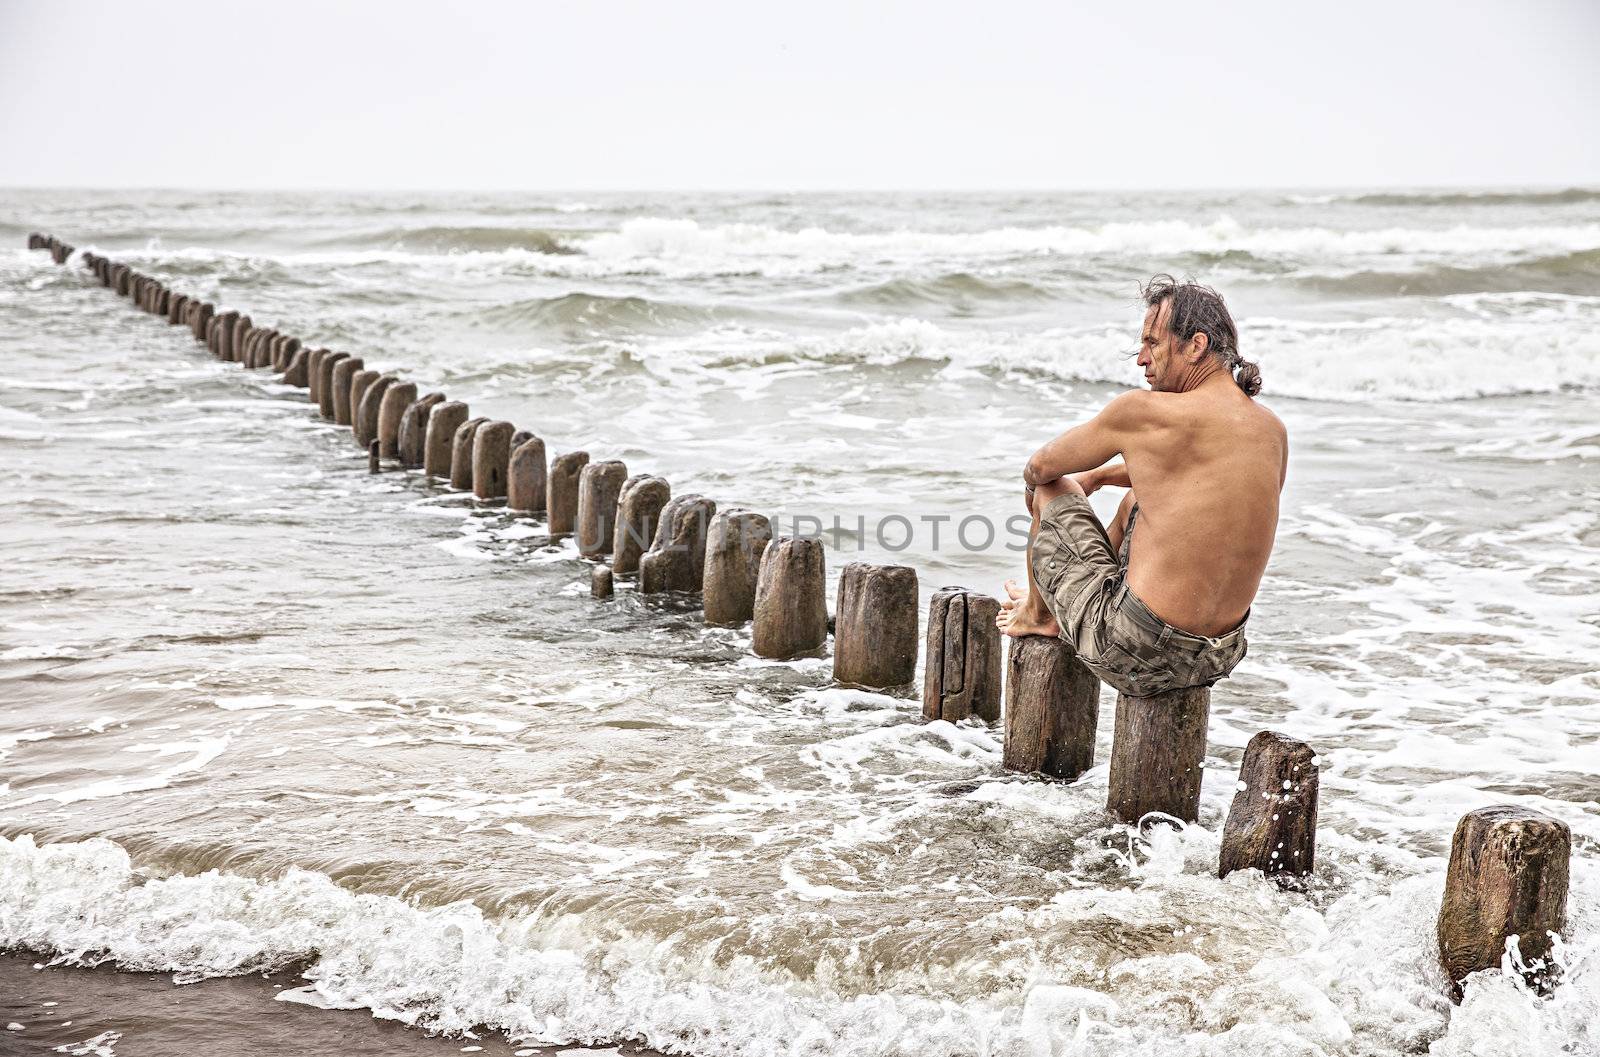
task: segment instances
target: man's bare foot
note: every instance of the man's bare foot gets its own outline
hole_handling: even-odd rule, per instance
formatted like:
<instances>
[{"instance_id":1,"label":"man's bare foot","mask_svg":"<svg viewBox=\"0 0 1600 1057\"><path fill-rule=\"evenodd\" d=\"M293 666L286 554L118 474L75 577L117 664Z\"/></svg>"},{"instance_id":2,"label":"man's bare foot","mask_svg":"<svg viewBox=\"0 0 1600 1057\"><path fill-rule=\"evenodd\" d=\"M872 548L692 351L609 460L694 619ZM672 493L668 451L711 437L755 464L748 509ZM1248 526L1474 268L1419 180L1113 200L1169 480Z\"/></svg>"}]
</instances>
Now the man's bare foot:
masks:
<instances>
[{"instance_id":1,"label":"man's bare foot","mask_svg":"<svg viewBox=\"0 0 1600 1057\"><path fill-rule=\"evenodd\" d=\"M1003 586L1009 600L1003 601L996 622L1003 634L1013 637L1040 635L1055 637L1060 636L1060 627L1056 620L1044 606L1033 604L1027 589L1019 586L1015 580L1007 580Z\"/></svg>"}]
</instances>

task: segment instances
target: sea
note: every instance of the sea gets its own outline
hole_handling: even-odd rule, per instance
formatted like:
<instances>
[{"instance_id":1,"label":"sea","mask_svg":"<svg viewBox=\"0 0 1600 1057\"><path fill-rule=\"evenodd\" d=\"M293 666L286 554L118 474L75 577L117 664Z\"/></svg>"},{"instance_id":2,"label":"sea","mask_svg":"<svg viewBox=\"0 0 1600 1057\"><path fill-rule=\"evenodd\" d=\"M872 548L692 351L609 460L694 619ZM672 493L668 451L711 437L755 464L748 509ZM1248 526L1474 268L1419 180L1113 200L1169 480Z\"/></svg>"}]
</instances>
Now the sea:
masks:
<instances>
[{"instance_id":1,"label":"sea","mask_svg":"<svg viewBox=\"0 0 1600 1057\"><path fill-rule=\"evenodd\" d=\"M1081 193L430 193L0 190L0 949L6 950L0 1052L264 1054L380 1052L635 1052L802 1057L1149 1055L1575 1055L1600 1049L1600 188L1414 189ZM534 431L553 453L580 449L825 540L830 597L848 561L912 565L925 606L946 585L994 593L1020 573L1021 468L1033 449L1138 384L1139 284L1160 272L1201 280L1226 296L1292 452L1275 550L1251 617L1249 657L1214 690L1199 823L1123 825L1104 811L1115 694L1103 690L1094 768L1072 784L1004 772L999 724L923 722L915 689L881 693L835 686L827 654L781 663L753 656L750 629L707 627L692 599L590 598L588 565L532 518L392 467L374 476L352 438L272 375L216 360L189 336L25 244L35 229L126 263L174 286ZM1460 1006L1447 1000L1434 933L1453 828L1464 813L1494 803L1540 809L1572 828L1573 854L1561 984L1545 998L1502 969L1474 976ZM1321 806L1315 874L1287 890L1253 872L1216 877L1219 840L1245 742L1265 728L1307 741L1318 754ZM248 1013L222 1013L213 997L249 985ZM340 1045L309 1042L336 1023Z\"/></svg>"}]
</instances>

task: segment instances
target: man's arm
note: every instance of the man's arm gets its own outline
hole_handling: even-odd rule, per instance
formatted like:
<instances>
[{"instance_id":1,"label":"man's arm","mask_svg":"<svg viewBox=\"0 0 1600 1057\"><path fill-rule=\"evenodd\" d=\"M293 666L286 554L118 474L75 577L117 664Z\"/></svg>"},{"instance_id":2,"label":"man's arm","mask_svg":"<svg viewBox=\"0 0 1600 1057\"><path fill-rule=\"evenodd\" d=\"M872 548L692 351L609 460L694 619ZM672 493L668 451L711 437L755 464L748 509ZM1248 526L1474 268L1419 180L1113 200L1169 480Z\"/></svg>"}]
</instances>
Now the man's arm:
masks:
<instances>
[{"instance_id":1,"label":"man's arm","mask_svg":"<svg viewBox=\"0 0 1600 1057\"><path fill-rule=\"evenodd\" d=\"M1039 449L1027 462L1023 475L1026 485L1033 487L1069 475L1099 468L1123 452L1129 439L1151 423L1150 394L1142 391L1130 391L1115 398L1092 419L1065 432ZM1102 484L1117 484L1117 480L1107 479Z\"/></svg>"}]
</instances>

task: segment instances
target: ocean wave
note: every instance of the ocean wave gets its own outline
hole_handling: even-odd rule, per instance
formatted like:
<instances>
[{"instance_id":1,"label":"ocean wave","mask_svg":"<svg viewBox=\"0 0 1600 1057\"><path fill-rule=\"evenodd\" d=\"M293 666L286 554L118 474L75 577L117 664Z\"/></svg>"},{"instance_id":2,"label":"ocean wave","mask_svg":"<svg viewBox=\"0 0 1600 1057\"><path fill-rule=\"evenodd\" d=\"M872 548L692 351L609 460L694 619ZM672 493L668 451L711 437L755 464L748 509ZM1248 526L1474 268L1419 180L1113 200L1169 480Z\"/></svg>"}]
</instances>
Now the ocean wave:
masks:
<instances>
[{"instance_id":1,"label":"ocean wave","mask_svg":"<svg viewBox=\"0 0 1600 1057\"><path fill-rule=\"evenodd\" d=\"M1600 388L1600 328L1579 326L1559 312L1525 318L1499 318L1485 310L1481 318L1423 319L1380 318L1356 322L1321 323L1259 318L1241 324L1241 349L1262 367L1264 396L1343 402L1378 400L1434 402ZM777 335L715 332L645 350L644 356L693 357L703 366L731 366L801 361L886 367L924 363L1070 381L1139 386L1142 380L1133 356L1135 336L1131 330L1110 326L1019 332L946 328L921 319L903 319L797 341Z\"/></svg>"},{"instance_id":2,"label":"ocean wave","mask_svg":"<svg viewBox=\"0 0 1600 1057\"><path fill-rule=\"evenodd\" d=\"M1600 249L1600 224L1497 227L1394 228L1354 230L1313 227L1249 227L1222 216L1209 224L1177 220L1110 223L1093 227L1002 228L971 232L900 231L872 233L837 232L819 228L787 230L759 224L702 225L691 219L642 218L625 222L619 229L574 240L572 245L587 257L618 264L755 262L764 260L802 262L817 268L861 262L926 258L985 259L1049 256L1169 257L1174 255L1243 253L1265 258L1344 260L1374 257L1443 257L1478 256L1501 260L1521 254L1551 255Z\"/></svg>"},{"instance_id":3,"label":"ocean wave","mask_svg":"<svg viewBox=\"0 0 1600 1057\"><path fill-rule=\"evenodd\" d=\"M831 984L836 967L821 952L787 951L777 964L720 955L716 928L667 938L623 930L588 911L492 918L468 900L433 907L383 894L351 892L319 873L294 868L268 880L221 872L156 877L139 873L122 847L102 839L39 845L31 836L0 837L0 944L65 962L176 974L178 983L304 965L307 984L283 997L323 1008L368 1009L373 1015L448 1034L490 1027L521 1043L564 1045L638 1039L656 1048L708 1057L896 1057L909 1054L1058 1054L1074 1040L1095 1042L1094 1052L1244 1057L1252 1054L1398 1050L1414 1037L1442 1035L1448 1052L1479 1054L1472 1041L1508 1017L1552 1044L1579 1037L1600 1006L1600 976L1583 964L1593 945L1586 927L1597 897L1592 872L1575 872L1572 896L1575 937L1566 981L1550 1001L1531 994L1513 977L1489 971L1469 985L1467 1002L1445 1022L1432 937L1441 873L1414 873L1387 886L1351 885L1321 911L1284 897L1258 875L1244 872L1223 883L1207 875L1215 857L1216 835L1197 826L1175 835L1158 826L1148 840L1130 841L1127 858L1138 874L1132 887L1073 889L1033 909L1004 906L976 914L973 933L991 936L954 965L924 971L914 953L899 967L873 966L871 991L852 994ZM1069 929L1108 929L1171 937L1171 905L1184 904L1201 924L1191 944L1124 953L1099 966L1059 955L1012 966L1009 988L957 1001L946 992L952 974L995 973L1011 938ZM1038 797L1005 784L976 791L996 813L1039 814ZM1213 935L1219 915L1245 932Z\"/></svg>"},{"instance_id":4,"label":"ocean wave","mask_svg":"<svg viewBox=\"0 0 1600 1057\"><path fill-rule=\"evenodd\" d=\"M1465 191L1396 191L1374 192L1329 197L1334 201L1342 200L1364 205L1401 206L1440 206L1521 205L1544 206L1600 202L1600 188L1572 187L1558 190Z\"/></svg>"},{"instance_id":5,"label":"ocean wave","mask_svg":"<svg viewBox=\"0 0 1600 1057\"><path fill-rule=\"evenodd\" d=\"M570 244L572 233L539 228L437 225L412 228L400 227L354 234L342 234L328 238L323 244L328 248L371 247L442 253L516 250L558 255L577 252Z\"/></svg>"},{"instance_id":6,"label":"ocean wave","mask_svg":"<svg viewBox=\"0 0 1600 1057\"><path fill-rule=\"evenodd\" d=\"M926 278L903 277L849 290L837 295L843 303L883 306L939 305L959 309L977 302L1023 302L1048 300L1058 295L1040 284L1020 279L1000 277L985 278L966 272L954 272Z\"/></svg>"},{"instance_id":7,"label":"ocean wave","mask_svg":"<svg viewBox=\"0 0 1600 1057\"><path fill-rule=\"evenodd\" d=\"M1297 286L1322 293L1361 297L1390 296L1442 296L1467 293L1501 293L1527 291L1580 295L1600 291L1600 248L1479 266L1460 266L1441 263L1406 270L1364 269L1340 275L1310 274L1293 276L1290 281Z\"/></svg>"},{"instance_id":8,"label":"ocean wave","mask_svg":"<svg viewBox=\"0 0 1600 1057\"><path fill-rule=\"evenodd\" d=\"M578 328L608 333L616 329L639 330L676 327L685 324L710 325L720 314L709 308L660 301L638 296L612 296L575 292L558 297L534 298L472 311L473 317L498 325L506 324L558 328Z\"/></svg>"}]
</instances>

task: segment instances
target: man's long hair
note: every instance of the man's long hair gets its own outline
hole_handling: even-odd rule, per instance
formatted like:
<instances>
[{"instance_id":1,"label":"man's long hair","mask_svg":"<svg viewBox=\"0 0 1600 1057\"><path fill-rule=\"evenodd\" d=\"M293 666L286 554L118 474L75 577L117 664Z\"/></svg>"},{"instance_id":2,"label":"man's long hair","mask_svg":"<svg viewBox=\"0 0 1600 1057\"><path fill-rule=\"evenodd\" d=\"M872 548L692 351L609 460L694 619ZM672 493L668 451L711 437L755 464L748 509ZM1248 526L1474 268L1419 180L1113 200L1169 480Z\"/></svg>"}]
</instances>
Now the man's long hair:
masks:
<instances>
[{"instance_id":1,"label":"man's long hair","mask_svg":"<svg viewBox=\"0 0 1600 1057\"><path fill-rule=\"evenodd\" d=\"M1167 331L1185 343L1199 332L1208 336L1208 351L1219 359L1241 389L1252 398L1261 390L1261 374L1256 363L1243 359L1239 352L1237 327L1221 295L1213 289L1194 282L1181 282L1168 274L1158 274L1140 288L1141 297L1149 308L1158 309L1164 303L1170 303L1166 324Z\"/></svg>"}]
</instances>

